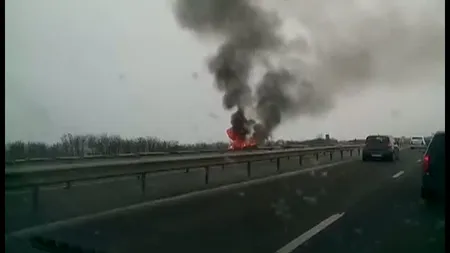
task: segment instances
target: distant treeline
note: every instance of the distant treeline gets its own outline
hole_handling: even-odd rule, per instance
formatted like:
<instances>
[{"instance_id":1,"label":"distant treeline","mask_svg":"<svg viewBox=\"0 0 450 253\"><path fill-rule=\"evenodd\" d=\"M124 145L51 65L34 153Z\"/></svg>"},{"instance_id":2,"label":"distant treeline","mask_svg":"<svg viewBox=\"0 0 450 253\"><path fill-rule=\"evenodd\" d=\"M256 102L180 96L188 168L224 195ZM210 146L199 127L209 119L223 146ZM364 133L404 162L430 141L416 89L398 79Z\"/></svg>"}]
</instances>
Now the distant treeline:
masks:
<instances>
[{"instance_id":1,"label":"distant treeline","mask_svg":"<svg viewBox=\"0 0 450 253\"><path fill-rule=\"evenodd\" d=\"M63 135L57 143L52 144L48 144L40 142L33 142L17 141L9 143L5 145L5 155L6 161L10 161L20 159L45 158L66 157L81 157L89 155L105 155L112 156L120 154L166 151L197 150L211 150L209 149L223 150L228 148L229 143L225 142L182 144L177 141L166 141L155 137L123 138L117 135L109 135L105 134L99 135L74 135L69 133ZM308 145L312 146L329 145L337 144L338 141L334 139L324 139L320 137L311 140L301 141L285 141L281 140L268 142L267 145Z\"/></svg>"},{"instance_id":2,"label":"distant treeline","mask_svg":"<svg viewBox=\"0 0 450 253\"><path fill-rule=\"evenodd\" d=\"M17 141L6 144L6 151L5 156L7 161L20 159L61 157L76 156L80 157L88 155L114 155L130 153L152 152L159 151L197 150L212 149L226 149L229 144L224 142L185 144L181 144L176 141L168 141L153 137L143 137L127 139L116 135L109 135L105 134L99 135L80 135L64 134L57 143L52 144L48 144L40 142L31 142Z\"/></svg>"},{"instance_id":3,"label":"distant treeline","mask_svg":"<svg viewBox=\"0 0 450 253\"><path fill-rule=\"evenodd\" d=\"M293 144L291 145L297 144L301 145L314 146L319 146L334 145L338 144L338 140L334 139L315 138L315 139L308 140L295 142L289 141L287 141L287 144Z\"/></svg>"}]
</instances>

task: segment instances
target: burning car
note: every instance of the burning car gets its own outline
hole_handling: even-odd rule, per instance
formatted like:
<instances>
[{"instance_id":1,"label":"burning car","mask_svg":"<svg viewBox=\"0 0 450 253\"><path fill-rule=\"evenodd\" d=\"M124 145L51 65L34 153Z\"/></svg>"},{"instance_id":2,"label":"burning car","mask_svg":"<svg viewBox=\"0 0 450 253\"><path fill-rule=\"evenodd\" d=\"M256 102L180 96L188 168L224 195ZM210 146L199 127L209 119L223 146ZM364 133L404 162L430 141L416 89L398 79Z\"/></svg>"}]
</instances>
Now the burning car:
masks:
<instances>
[{"instance_id":1,"label":"burning car","mask_svg":"<svg viewBox=\"0 0 450 253\"><path fill-rule=\"evenodd\" d=\"M242 135L237 133L232 129L234 128L228 128L226 132L231 141L230 145L228 149L231 150L241 150L253 148L257 148L257 145L255 140L251 137L247 138L246 135Z\"/></svg>"}]
</instances>

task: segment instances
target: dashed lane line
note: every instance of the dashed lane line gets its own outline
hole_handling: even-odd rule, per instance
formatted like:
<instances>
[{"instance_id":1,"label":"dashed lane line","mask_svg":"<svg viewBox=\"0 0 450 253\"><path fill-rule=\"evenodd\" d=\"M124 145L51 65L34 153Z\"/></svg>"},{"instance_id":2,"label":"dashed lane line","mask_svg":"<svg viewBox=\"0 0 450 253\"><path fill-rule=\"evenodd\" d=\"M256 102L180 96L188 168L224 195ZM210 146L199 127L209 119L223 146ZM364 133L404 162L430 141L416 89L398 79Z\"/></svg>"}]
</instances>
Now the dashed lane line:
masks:
<instances>
[{"instance_id":1,"label":"dashed lane line","mask_svg":"<svg viewBox=\"0 0 450 253\"><path fill-rule=\"evenodd\" d=\"M299 236L275 252L278 253L290 253L292 252L298 247L320 232L343 216L345 214L343 213L339 213L333 215L322 221L318 224Z\"/></svg>"},{"instance_id":2,"label":"dashed lane line","mask_svg":"<svg viewBox=\"0 0 450 253\"><path fill-rule=\"evenodd\" d=\"M404 174L404 171L399 171L399 172L393 175L392 178L394 178L394 179L399 177Z\"/></svg>"}]
</instances>

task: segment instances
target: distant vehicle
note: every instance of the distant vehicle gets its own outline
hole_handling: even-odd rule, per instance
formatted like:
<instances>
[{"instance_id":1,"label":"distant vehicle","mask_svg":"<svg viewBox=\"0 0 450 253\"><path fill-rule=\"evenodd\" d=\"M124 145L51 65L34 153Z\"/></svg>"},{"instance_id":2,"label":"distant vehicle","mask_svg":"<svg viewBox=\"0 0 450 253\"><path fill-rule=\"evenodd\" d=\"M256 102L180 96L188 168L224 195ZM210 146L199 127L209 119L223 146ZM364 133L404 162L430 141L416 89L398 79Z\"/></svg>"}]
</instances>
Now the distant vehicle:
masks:
<instances>
[{"instance_id":1,"label":"distant vehicle","mask_svg":"<svg viewBox=\"0 0 450 253\"><path fill-rule=\"evenodd\" d=\"M403 144L403 142L401 138L394 138L395 141L399 147Z\"/></svg>"},{"instance_id":2,"label":"distant vehicle","mask_svg":"<svg viewBox=\"0 0 450 253\"><path fill-rule=\"evenodd\" d=\"M410 148L413 149L418 149L422 148L422 149L426 148L426 142L424 136L413 136L415 137L411 137L410 144Z\"/></svg>"},{"instance_id":3,"label":"distant vehicle","mask_svg":"<svg viewBox=\"0 0 450 253\"><path fill-rule=\"evenodd\" d=\"M441 197L445 198L445 131L441 131L435 133L427 149L424 154L422 161L422 167L423 169L422 176L421 197L426 200L436 199L436 197Z\"/></svg>"},{"instance_id":4,"label":"distant vehicle","mask_svg":"<svg viewBox=\"0 0 450 253\"><path fill-rule=\"evenodd\" d=\"M399 160L400 157L398 144L392 136L384 135L369 135L366 139L362 154L362 160L365 161L377 159L381 159L382 160L386 159L392 161Z\"/></svg>"}]
</instances>

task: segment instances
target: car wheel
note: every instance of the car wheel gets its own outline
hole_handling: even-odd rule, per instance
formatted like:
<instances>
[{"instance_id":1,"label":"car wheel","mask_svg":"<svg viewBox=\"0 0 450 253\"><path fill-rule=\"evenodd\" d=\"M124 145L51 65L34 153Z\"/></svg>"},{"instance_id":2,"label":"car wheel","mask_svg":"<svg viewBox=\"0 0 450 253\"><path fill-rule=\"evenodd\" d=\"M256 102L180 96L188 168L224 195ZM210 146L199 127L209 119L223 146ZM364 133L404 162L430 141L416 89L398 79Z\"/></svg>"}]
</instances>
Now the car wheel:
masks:
<instances>
[{"instance_id":1,"label":"car wheel","mask_svg":"<svg viewBox=\"0 0 450 253\"><path fill-rule=\"evenodd\" d=\"M391 155L389 155L388 159L390 162L394 162L395 160L395 154L393 151Z\"/></svg>"},{"instance_id":2,"label":"car wheel","mask_svg":"<svg viewBox=\"0 0 450 253\"><path fill-rule=\"evenodd\" d=\"M421 190L421 197L426 203L431 204L434 202L434 199L433 195L431 191L427 189L422 187Z\"/></svg>"}]
</instances>

